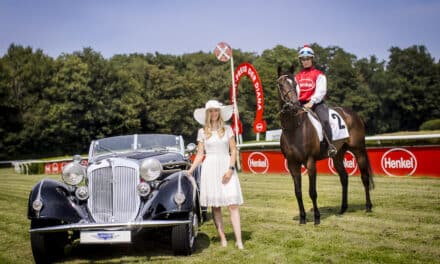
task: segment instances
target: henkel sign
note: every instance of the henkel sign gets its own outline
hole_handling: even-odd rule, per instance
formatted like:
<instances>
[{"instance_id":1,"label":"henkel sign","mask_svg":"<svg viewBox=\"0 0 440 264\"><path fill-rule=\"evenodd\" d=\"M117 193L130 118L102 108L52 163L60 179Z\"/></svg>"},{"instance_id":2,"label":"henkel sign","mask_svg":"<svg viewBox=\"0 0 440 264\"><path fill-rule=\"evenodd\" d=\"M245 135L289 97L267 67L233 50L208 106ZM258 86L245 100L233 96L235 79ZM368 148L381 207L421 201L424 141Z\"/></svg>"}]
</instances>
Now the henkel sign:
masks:
<instances>
[{"instance_id":1,"label":"henkel sign","mask_svg":"<svg viewBox=\"0 0 440 264\"><path fill-rule=\"evenodd\" d=\"M249 156L247 160L247 164L250 171L256 174L262 174L266 173L269 168L269 160L266 155L260 152L254 152L249 155Z\"/></svg>"},{"instance_id":2,"label":"henkel sign","mask_svg":"<svg viewBox=\"0 0 440 264\"><path fill-rule=\"evenodd\" d=\"M44 173L47 174L52 174L52 164L48 163L44 165L45 171Z\"/></svg>"},{"instance_id":3,"label":"henkel sign","mask_svg":"<svg viewBox=\"0 0 440 264\"><path fill-rule=\"evenodd\" d=\"M48 161L48 162L44 164L44 173L47 174L60 174L65 166L71 162L73 161L70 159L67 160L63 161ZM88 161L87 159L82 159L80 164L87 167Z\"/></svg>"},{"instance_id":4,"label":"henkel sign","mask_svg":"<svg viewBox=\"0 0 440 264\"><path fill-rule=\"evenodd\" d=\"M315 86L315 84L313 80L311 79L303 79L299 80L300 85L302 89L303 92L304 90L304 92L312 90Z\"/></svg>"},{"instance_id":5,"label":"henkel sign","mask_svg":"<svg viewBox=\"0 0 440 264\"><path fill-rule=\"evenodd\" d=\"M61 167L57 162L53 163L52 164L52 173L55 174L61 173L62 168Z\"/></svg>"},{"instance_id":6,"label":"henkel sign","mask_svg":"<svg viewBox=\"0 0 440 264\"><path fill-rule=\"evenodd\" d=\"M417 168L417 160L415 156L411 151L401 148L393 148L384 153L381 160L381 165L383 170L387 175L392 176L402 176L413 175Z\"/></svg>"},{"instance_id":7,"label":"henkel sign","mask_svg":"<svg viewBox=\"0 0 440 264\"><path fill-rule=\"evenodd\" d=\"M368 155L371 166L372 173L378 175L401 176L427 176L440 177L440 146L416 146L412 147L401 147L397 148L391 147L375 147L367 148ZM287 163L279 148L271 148L273 149L265 150L240 149L240 154L242 158L243 164L242 168L243 172L264 173L289 173ZM344 166L347 172L351 176L360 176L360 170L353 153L347 152L344 157ZM337 173L331 159L325 159L316 162L316 169L318 174L325 174L336 175ZM253 153L260 153L255 155L254 161L262 160L263 156L267 158L267 162L264 160L264 163L250 162L249 165L253 165L252 170L248 165L248 158ZM261 167L259 171L256 165L264 165L267 164L265 171ZM307 170L302 166L301 173L306 174Z\"/></svg>"},{"instance_id":8,"label":"henkel sign","mask_svg":"<svg viewBox=\"0 0 440 264\"><path fill-rule=\"evenodd\" d=\"M358 168L358 163L357 165L356 159L353 153L349 151L347 151L344 156L343 164L344 164L345 169L350 176L355 174ZM334 175L337 175L338 174L334 166L334 164L333 159L328 159L328 166L331 171Z\"/></svg>"}]
</instances>

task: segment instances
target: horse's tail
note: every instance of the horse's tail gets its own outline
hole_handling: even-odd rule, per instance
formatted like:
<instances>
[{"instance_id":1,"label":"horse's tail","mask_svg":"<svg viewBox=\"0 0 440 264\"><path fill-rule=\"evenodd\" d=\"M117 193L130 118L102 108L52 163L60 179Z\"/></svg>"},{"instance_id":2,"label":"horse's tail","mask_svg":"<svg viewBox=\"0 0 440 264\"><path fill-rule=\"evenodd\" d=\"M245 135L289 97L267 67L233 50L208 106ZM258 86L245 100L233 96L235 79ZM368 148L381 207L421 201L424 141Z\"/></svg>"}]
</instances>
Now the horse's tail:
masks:
<instances>
[{"instance_id":1,"label":"horse's tail","mask_svg":"<svg viewBox=\"0 0 440 264\"><path fill-rule=\"evenodd\" d=\"M374 183L372 170L370 161L368 155L367 151L365 151L365 155L366 165L368 173L369 185L369 189L372 190L374 189L375 185Z\"/></svg>"}]
</instances>

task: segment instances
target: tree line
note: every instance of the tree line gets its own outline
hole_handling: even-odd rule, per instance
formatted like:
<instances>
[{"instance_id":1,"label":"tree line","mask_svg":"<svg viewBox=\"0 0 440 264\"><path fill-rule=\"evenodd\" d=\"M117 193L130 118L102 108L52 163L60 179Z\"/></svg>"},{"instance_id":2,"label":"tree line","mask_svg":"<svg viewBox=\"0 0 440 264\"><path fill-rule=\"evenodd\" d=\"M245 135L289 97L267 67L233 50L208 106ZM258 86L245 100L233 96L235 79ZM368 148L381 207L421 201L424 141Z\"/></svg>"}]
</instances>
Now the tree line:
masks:
<instances>
[{"instance_id":1,"label":"tree line","mask_svg":"<svg viewBox=\"0 0 440 264\"><path fill-rule=\"evenodd\" d=\"M189 54L173 55L154 53L141 54L137 53L116 55L106 59L98 52L89 47L70 54L63 54L54 59L39 49L12 44L0 60L0 160L55 155L69 155L77 153L85 153L91 140L108 136L138 133L170 133L183 135L187 142L194 142L199 127L192 115L195 108L202 107L208 99L215 98L225 103L229 103L229 88L231 84L230 64L218 61L213 53L198 52ZM436 62L423 45L416 45L403 49L391 46L388 61L380 61L374 56L360 59L336 46L323 47L315 43L311 46L316 54L315 65L326 73L328 81L327 103L331 106L345 106L357 111L366 123L368 135L405 130L417 130L426 121L440 118L440 108L436 100L440 97L440 61ZM287 69L293 63L298 71L300 67L297 57L297 50L279 45L260 54L238 50L234 50L235 67L244 62L249 62L257 69L262 82L265 102L264 115L269 130L280 128L278 116L277 71L278 64ZM252 128L256 105L252 82L244 77L239 84L237 102L244 130L243 140L254 140L255 136Z\"/></svg>"}]
</instances>

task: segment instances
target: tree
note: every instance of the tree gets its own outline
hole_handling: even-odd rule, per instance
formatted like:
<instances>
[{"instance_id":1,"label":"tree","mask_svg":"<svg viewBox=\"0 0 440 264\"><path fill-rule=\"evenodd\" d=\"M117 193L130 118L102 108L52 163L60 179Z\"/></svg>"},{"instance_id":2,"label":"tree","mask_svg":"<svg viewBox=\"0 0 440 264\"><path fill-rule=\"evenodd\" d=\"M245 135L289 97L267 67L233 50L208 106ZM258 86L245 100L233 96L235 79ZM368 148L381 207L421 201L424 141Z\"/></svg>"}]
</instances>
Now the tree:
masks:
<instances>
[{"instance_id":1,"label":"tree","mask_svg":"<svg viewBox=\"0 0 440 264\"><path fill-rule=\"evenodd\" d=\"M329 47L325 53L329 55L325 60L325 64L328 69L327 74L328 84L327 101L330 106L342 106L350 108L359 114L366 123L368 123L375 120L373 114L379 106L377 95L371 92L369 85L363 79L361 73L355 68L356 57L353 55L345 52L341 49L337 47Z\"/></svg>"},{"instance_id":2,"label":"tree","mask_svg":"<svg viewBox=\"0 0 440 264\"><path fill-rule=\"evenodd\" d=\"M31 47L24 47L19 45L11 44L8 51L0 61L0 92L1 96L0 109L2 113L0 120L0 158L13 157L20 153L27 153L34 148L34 141L33 136L41 132L34 130L36 121L39 117L34 114L38 111L38 103L42 98L43 89L49 85L53 71L53 60L47 56L40 50L33 51Z\"/></svg>"},{"instance_id":3,"label":"tree","mask_svg":"<svg viewBox=\"0 0 440 264\"><path fill-rule=\"evenodd\" d=\"M387 86L388 81L384 66L385 62L379 62L375 56L372 56L368 59L364 58L355 62L355 67L360 74L361 84L368 86L368 92L372 94L371 101L364 102L366 107L371 109L369 116L365 121L366 121L367 132L370 134L383 133L389 130L389 123L387 115L388 113L383 109L387 108L386 97L384 97L382 92Z\"/></svg>"},{"instance_id":4,"label":"tree","mask_svg":"<svg viewBox=\"0 0 440 264\"><path fill-rule=\"evenodd\" d=\"M389 83L387 89L383 91L384 95L392 100L389 104L393 108L387 108L392 114L387 116L393 118L398 118L399 123L392 127L393 131L400 130L417 130L423 122L431 119L438 118L440 113L437 101L440 95L438 70L436 73L436 66L433 59L424 46L413 46L406 49L402 49L395 47L390 48L390 58L387 69Z\"/></svg>"},{"instance_id":5,"label":"tree","mask_svg":"<svg viewBox=\"0 0 440 264\"><path fill-rule=\"evenodd\" d=\"M229 64L218 61L212 53L198 52L179 56L157 53L118 55L106 60L98 51L88 48L52 59L39 50L12 44L0 61L0 159L9 159L20 156L61 155L86 152L90 140L114 135L138 133L165 133L182 134L186 140L195 141L198 125L191 115L195 108L202 107L207 100L213 98L229 104L231 80ZM351 108L366 120L368 134L417 129L423 122L440 118L440 109L436 100L440 95L440 62L435 62L424 46L413 46L406 49L391 47L388 65L373 56L359 60L353 55L336 46L323 47L314 42L311 46L315 52L315 66L326 73L328 82L328 94L326 101L331 106L341 105ZM272 49L267 49L260 55L239 50L234 50L235 67L244 62L252 63L259 73L262 82L265 102L264 117L267 123L267 129L279 129L277 75L277 66L287 69L294 64L296 72L300 70L297 50L278 45ZM237 101L244 130L243 139L248 140L254 139L253 126L256 103L252 83L248 78L243 78L239 84Z\"/></svg>"},{"instance_id":6,"label":"tree","mask_svg":"<svg viewBox=\"0 0 440 264\"><path fill-rule=\"evenodd\" d=\"M93 105L93 90L88 85L91 77L88 65L82 61L80 57L76 55L62 55L55 61L56 73L53 77L51 86L44 89L43 99L40 103L40 111L47 111L43 119L43 125L42 133L39 138L40 146L49 151L59 154L65 154L65 152L80 153L86 149L91 139L89 124L93 117L91 105Z\"/></svg>"}]
</instances>

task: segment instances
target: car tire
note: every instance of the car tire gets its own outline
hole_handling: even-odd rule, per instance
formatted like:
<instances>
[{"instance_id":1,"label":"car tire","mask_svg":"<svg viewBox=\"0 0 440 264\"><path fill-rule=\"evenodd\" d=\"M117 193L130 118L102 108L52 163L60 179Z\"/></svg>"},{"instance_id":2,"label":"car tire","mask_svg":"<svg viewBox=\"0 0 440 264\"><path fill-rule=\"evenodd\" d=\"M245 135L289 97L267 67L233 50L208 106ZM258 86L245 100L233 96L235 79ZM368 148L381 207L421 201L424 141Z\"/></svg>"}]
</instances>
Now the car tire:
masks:
<instances>
[{"instance_id":1,"label":"car tire","mask_svg":"<svg viewBox=\"0 0 440 264\"><path fill-rule=\"evenodd\" d=\"M30 235L31 247L35 262L36 263L51 263L57 260L64 255L64 248L67 243L67 232L61 232L59 233L31 233ZM42 227L41 224L37 224L33 222L31 224L31 228Z\"/></svg>"},{"instance_id":2,"label":"car tire","mask_svg":"<svg viewBox=\"0 0 440 264\"><path fill-rule=\"evenodd\" d=\"M191 212L189 215L189 220L192 221L188 224L175 226L172 229L172 233L171 237L172 241L172 248L175 255L190 255L195 249L195 241L197 236L198 230L198 225L199 221L196 213Z\"/></svg>"}]
</instances>

